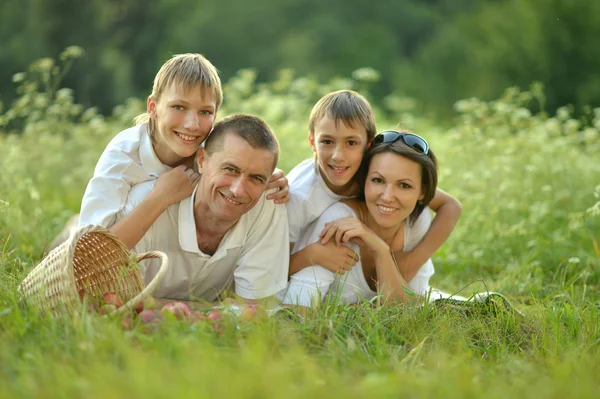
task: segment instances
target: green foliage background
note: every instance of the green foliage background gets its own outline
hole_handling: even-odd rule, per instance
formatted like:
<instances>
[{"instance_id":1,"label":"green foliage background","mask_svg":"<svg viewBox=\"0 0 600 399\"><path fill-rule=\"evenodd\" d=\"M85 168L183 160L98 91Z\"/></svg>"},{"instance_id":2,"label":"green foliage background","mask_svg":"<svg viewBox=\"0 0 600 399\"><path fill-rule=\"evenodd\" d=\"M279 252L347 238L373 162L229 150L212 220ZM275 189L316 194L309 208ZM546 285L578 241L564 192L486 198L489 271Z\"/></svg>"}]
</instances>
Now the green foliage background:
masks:
<instances>
[{"instance_id":1,"label":"green foliage background","mask_svg":"<svg viewBox=\"0 0 600 399\"><path fill-rule=\"evenodd\" d=\"M74 89L79 103L98 107L103 114L110 114L113 107L132 97L142 98L148 95L155 72L172 53L203 52L222 72L223 80L228 81L241 69L254 68L259 82L273 81L281 69L293 68L298 76L307 76L322 81L349 76L357 69L369 66L379 72L381 77L371 88L378 99L391 94L413 97L422 108L448 118L452 104L459 99L473 96L487 100L498 98L506 87L515 85L525 89L536 80L546 87L547 100L543 105L549 113L566 104L574 104L578 115L590 114L586 106L600 106L600 55L596 41L600 34L600 3L594 0L403 0L367 2L360 0L254 0L251 5L244 0L157 0L150 2L138 0L4 0L0 6L0 97L8 107L14 97L9 78L40 57L53 57L68 46L75 45L85 48L87 55L66 78L65 86Z\"/></svg>"}]
</instances>

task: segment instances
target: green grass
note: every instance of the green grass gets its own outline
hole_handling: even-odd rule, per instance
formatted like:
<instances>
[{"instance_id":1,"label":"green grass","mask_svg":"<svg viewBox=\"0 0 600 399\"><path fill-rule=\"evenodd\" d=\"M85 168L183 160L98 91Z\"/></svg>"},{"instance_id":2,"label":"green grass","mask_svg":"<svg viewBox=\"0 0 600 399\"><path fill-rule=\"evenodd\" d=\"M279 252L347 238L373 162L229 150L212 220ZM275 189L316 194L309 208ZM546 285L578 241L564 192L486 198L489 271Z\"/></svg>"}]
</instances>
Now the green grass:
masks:
<instances>
[{"instance_id":1,"label":"green grass","mask_svg":"<svg viewBox=\"0 0 600 399\"><path fill-rule=\"evenodd\" d=\"M581 127L563 110L554 116L524 114L520 94L487 104L474 99L458 105L461 116L450 130L436 127L424 119L399 109L386 112L375 103L380 131L399 122L427 137L440 160L440 186L463 202L463 216L451 238L434 257L436 273L431 282L437 288L467 295L488 289L506 294L525 317L506 312L465 314L445 308L401 306L378 308L365 304L347 307L331 304L302 320L292 312L283 311L267 321L236 327L234 320L226 321L224 334L218 336L209 328L169 322L153 333L139 326L130 331L121 330L121 319L94 316L51 318L18 304L16 286L41 258L45 248L69 216L78 211L80 198L103 146L139 111L141 102L132 100L107 118L76 108L64 94L51 102L56 107L36 106L37 89L22 90L22 117L13 117L0 133L0 308L0 398L127 397L358 397L504 398L509 397L580 398L597 397L600 359L600 217L591 210L599 200L600 116L595 127ZM262 116L274 127L282 143L282 169L287 170L310 154L306 141L307 119L310 108L322 92L361 82L332 82L323 84L282 74L280 81L258 87L246 71L226 86L227 102L222 114L246 110Z\"/></svg>"}]
</instances>

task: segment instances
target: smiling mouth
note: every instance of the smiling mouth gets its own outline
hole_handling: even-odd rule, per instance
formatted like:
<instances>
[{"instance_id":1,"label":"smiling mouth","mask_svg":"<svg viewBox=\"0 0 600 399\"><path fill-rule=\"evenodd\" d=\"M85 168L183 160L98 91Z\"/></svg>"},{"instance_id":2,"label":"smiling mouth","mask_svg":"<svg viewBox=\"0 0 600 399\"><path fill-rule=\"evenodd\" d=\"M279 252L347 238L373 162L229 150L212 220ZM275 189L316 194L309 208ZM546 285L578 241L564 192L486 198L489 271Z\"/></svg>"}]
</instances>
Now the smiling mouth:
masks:
<instances>
[{"instance_id":1,"label":"smiling mouth","mask_svg":"<svg viewBox=\"0 0 600 399\"><path fill-rule=\"evenodd\" d=\"M192 143L196 142L199 137L200 136L192 136L177 132L175 132L176 137L177 136L183 141L187 143Z\"/></svg>"},{"instance_id":2,"label":"smiling mouth","mask_svg":"<svg viewBox=\"0 0 600 399\"><path fill-rule=\"evenodd\" d=\"M343 174L343 173L349 169L349 167L347 166L343 167L339 167L331 165L328 165L330 169L331 168L333 170L334 174L339 175Z\"/></svg>"},{"instance_id":3,"label":"smiling mouth","mask_svg":"<svg viewBox=\"0 0 600 399\"><path fill-rule=\"evenodd\" d=\"M380 212L384 214L391 214L395 212L398 208L389 207L381 205L377 204L379 205L376 205Z\"/></svg>"},{"instance_id":4,"label":"smiling mouth","mask_svg":"<svg viewBox=\"0 0 600 399\"><path fill-rule=\"evenodd\" d=\"M234 200L231 198L227 196L222 193L219 192L220 195L229 203L236 206L243 205L243 203L238 201Z\"/></svg>"}]
</instances>

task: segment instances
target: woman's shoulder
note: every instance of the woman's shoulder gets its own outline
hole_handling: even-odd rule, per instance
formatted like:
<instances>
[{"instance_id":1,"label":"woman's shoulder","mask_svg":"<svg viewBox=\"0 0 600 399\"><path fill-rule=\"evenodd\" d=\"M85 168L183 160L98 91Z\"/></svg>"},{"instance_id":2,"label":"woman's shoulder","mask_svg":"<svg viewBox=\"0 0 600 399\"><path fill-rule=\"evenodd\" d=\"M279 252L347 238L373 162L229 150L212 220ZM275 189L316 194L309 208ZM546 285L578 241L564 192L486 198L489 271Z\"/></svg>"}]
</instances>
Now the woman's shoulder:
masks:
<instances>
[{"instance_id":1,"label":"woman's shoulder","mask_svg":"<svg viewBox=\"0 0 600 399\"><path fill-rule=\"evenodd\" d=\"M346 217L357 217L362 220L360 215L365 212L361 207L360 201L352 199L348 199L332 203L322 214L322 219L335 220Z\"/></svg>"},{"instance_id":2,"label":"woman's shoulder","mask_svg":"<svg viewBox=\"0 0 600 399\"><path fill-rule=\"evenodd\" d=\"M364 201L354 198L345 199L340 201L340 203L351 209L357 218L358 217L361 221L365 221L368 210Z\"/></svg>"}]
</instances>

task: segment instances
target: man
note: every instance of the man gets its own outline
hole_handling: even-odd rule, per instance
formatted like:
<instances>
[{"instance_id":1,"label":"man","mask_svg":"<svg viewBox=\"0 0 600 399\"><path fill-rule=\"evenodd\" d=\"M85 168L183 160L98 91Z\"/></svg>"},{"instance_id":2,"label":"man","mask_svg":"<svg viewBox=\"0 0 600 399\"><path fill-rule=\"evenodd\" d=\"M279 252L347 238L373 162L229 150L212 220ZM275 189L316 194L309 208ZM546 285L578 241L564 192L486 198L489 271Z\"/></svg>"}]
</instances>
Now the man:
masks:
<instances>
[{"instance_id":1,"label":"man","mask_svg":"<svg viewBox=\"0 0 600 399\"><path fill-rule=\"evenodd\" d=\"M285 205L278 205L265 199L264 189L278 161L279 149L277 139L267 124L258 117L242 114L227 117L216 124L204 147L198 150L197 161L200 180L192 196L169 207L155 222L133 250L139 253L155 250L165 252L169 259L169 270L153 294L157 298L215 301L220 293L235 287L235 293L248 303L271 296L286 287L289 262L288 227ZM140 184L131 189L125 210L117 216L121 218L135 207L153 187L154 181ZM142 261L141 269L146 285L153 279L159 268L159 260Z\"/></svg>"}]
</instances>

